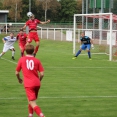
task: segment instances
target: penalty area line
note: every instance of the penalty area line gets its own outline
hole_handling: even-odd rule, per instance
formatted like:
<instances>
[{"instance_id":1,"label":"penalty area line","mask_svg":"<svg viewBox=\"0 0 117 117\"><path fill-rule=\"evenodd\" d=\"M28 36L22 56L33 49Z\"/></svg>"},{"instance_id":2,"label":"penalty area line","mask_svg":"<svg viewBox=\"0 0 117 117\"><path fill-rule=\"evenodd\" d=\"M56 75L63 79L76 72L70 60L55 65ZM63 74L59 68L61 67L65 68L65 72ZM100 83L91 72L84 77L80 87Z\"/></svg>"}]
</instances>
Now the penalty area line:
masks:
<instances>
[{"instance_id":1,"label":"penalty area line","mask_svg":"<svg viewBox=\"0 0 117 117\"><path fill-rule=\"evenodd\" d=\"M79 99L86 98L117 98L117 96L76 96L72 97L68 96L65 96L61 97L38 97L41 99L76 99L81 98ZM24 97L25 98L13 97L8 97L10 98L5 97L1 98L3 97L0 97L0 100L16 100L27 99Z\"/></svg>"},{"instance_id":2,"label":"penalty area line","mask_svg":"<svg viewBox=\"0 0 117 117\"><path fill-rule=\"evenodd\" d=\"M11 63L16 64L17 64L17 63L10 60L6 59L2 57L0 58Z\"/></svg>"}]
</instances>

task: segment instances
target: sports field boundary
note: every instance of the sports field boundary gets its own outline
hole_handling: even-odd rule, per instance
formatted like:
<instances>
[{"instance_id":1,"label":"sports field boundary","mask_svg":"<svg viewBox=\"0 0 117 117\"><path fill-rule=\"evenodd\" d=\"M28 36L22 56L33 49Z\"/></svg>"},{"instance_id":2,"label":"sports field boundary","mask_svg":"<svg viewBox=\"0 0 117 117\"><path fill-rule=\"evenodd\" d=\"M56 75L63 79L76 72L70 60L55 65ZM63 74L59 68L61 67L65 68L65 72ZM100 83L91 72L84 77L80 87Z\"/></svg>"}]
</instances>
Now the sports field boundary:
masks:
<instances>
[{"instance_id":1,"label":"sports field boundary","mask_svg":"<svg viewBox=\"0 0 117 117\"><path fill-rule=\"evenodd\" d=\"M76 96L72 97L68 96L65 96L61 97L38 97L41 99L73 99L82 98L80 99L85 98L117 98L117 96ZM18 100L25 99L27 98L23 98L19 97L21 98L17 97L8 97L10 98L4 97L0 97L0 100Z\"/></svg>"}]
</instances>

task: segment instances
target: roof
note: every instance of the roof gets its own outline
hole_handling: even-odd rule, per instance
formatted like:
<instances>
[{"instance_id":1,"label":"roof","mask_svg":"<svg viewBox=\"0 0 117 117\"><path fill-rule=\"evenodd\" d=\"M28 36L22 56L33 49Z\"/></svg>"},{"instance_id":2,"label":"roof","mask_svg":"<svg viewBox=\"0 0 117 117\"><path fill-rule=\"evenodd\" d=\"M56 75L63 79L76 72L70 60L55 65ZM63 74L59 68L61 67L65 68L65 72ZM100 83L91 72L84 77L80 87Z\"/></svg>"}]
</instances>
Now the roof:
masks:
<instances>
[{"instance_id":1,"label":"roof","mask_svg":"<svg viewBox=\"0 0 117 117\"><path fill-rule=\"evenodd\" d=\"M9 10L0 10L0 13L9 13Z\"/></svg>"}]
</instances>

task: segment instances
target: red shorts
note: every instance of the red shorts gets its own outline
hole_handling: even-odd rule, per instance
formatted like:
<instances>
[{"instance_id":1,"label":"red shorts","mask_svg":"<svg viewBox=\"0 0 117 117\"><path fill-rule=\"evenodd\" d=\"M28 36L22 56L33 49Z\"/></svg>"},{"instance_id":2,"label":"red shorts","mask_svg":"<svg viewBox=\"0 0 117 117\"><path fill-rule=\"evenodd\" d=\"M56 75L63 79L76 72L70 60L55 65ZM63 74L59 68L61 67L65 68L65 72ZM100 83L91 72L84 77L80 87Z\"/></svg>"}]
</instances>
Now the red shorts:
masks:
<instances>
[{"instance_id":1,"label":"red shorts","mask_svg":"<svg viewBox=\"0 0 117 117\"><path fill-rule=\"evenodd\" d=\"M20 50L24 50L25 49L25 45L19 44Z\"/></svg>"},{"instance_id":2,"label":"red shorts","mask_svg":"<svg viewBox=\"0 0 117 117\"><path fill-rule=\"evenodd\" d=\"M34 87L25 87L26 94L29 101L36 100L38 96L38 91L39 93L40 86L36 86Z\"/></svg>"},{"instance_id":3,"label":"red shorts","mask_svg":"<svg viewBox=\"0 0 117 117\"><path fill-rule=\"evenodd\" d=\"M38 36L37 32L29 32L28 37L28 38L27 42L31 43L33 39L35 42L36 42L40 40Z\"/></svg>"}]
</instances>

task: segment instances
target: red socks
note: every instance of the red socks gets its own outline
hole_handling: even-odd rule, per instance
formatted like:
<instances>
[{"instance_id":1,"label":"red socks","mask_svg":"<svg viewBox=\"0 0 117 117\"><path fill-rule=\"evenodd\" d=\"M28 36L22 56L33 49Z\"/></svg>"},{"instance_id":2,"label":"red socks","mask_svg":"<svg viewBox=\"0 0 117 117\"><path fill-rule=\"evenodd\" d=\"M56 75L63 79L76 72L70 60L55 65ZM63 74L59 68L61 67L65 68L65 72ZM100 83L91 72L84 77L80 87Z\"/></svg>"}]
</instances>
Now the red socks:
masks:
<instances>
[{"instance_id":1,"label":"red socks","mask_svg":"<svg viewBox=\"0 0 117 117\"><path fill-rule=\"evenodd\" d=\"M44 117L44 116L40 108L41 107L36 106L35 105L34 110L38 116L43 117Z\"/></svg>"},{"instance_id":2,"label":"red socks","mask_svg":"<svg viewBox=\"0 0 117 117\"><path fill-rule=\"evenodd\" d=\"M32 114L33 116L33 109L29 103L28 108L29 114Z\"/></svg>"},{"instance_id":3,"label":"red socks","mask_svg":"<svg viewBox=\"0 0 117 117\"><path fill-rule=\"evenodd\" d=\"M34 53L36 54L39 48L39 46L36 46L35 48L35 52Z\"/></svg>"}]
</instances>

